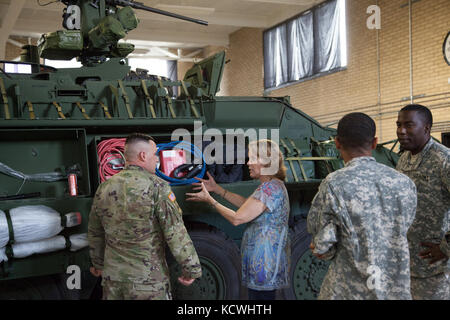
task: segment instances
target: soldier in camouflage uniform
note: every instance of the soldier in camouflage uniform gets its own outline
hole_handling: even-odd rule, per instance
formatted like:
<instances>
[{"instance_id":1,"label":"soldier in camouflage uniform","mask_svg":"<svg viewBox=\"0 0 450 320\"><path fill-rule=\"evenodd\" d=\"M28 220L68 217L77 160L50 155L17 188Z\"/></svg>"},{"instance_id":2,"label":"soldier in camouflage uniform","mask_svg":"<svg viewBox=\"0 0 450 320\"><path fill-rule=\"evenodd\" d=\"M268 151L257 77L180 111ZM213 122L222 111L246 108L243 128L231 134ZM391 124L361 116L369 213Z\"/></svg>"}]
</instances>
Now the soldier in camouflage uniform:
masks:
<instances>
[{"instance_id":1,"label":"soldier in camouflage uniform","mask_svg":"<svg viewBox=\"0 0 450 320\"><path fill-rule=\"evenodd\" d=\"M307 219L308 232L312 235L311 249L316 257L332 261L322 284L318 299L411 299L410 290L410 282L409 253L407 239L407 231L414 218L416 206L416 189L413 182L406 176L387 166L376 162L371 153L377 144L374 120L362 113L352 113L345 116L340 120L335 141L345 163L345 167L330 174L323 180L313 201Z\"/></svg>"},{"instance_id":2,"label":"soldier in camouflage uniform","mask_svg":"<svg viewBox=\"0 0 450 320\"><path fill-rule=\"evenodd\" d=\"M171 299L169 273L164 250L166 242L176 260L182 267L182 276L177 280L184 285L189 285L197 278L201 277L201 268L197 254L183 222L181 210L167 182L161 179L154 174L158 158L156 154L156 145L151 137L140 134L133 134L127 138L125 146L126 165L123 170L100 185L96 193L90 214L88 229L88 238L92 265L91 272L97 276L102 275L103 299Z\"/></svg>"},{"instance_id":3,"label":"soldier in camouflage uniform","mask_svg":"<svg viewBox=\"0 0 450 320\"><path fill-rule=\"evenodd\" d=\"M415 219L408 233L411 258L411 291L413 299L429 299L450 300L450 285L448 275L449 267L448 258L450 211L450 149L434 141L430 135L432 124L432 115L429 109L421 105L408 105L399 112L397 124L397 134L402 149L406 150L402 155L397 165L397 170L409 176L417 186L417 210Z\"/></svg>"}]
</instances>

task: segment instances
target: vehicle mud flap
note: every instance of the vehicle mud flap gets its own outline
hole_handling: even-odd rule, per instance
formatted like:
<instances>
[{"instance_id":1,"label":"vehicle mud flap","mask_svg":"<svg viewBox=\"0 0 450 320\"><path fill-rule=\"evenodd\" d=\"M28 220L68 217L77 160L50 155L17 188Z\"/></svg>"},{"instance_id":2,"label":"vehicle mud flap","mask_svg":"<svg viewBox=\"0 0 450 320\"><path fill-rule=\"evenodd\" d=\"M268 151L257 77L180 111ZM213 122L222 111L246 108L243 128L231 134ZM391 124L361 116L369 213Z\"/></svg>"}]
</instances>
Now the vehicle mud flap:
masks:
<instances>
[{"instance_id":1,"label":"vehicle mud flap","mask_svg":"<svg viewBox=\"0 0 450 320\"><path fill-rule=\"evenodd\" d=\"M188 287L182 285L176 280L181 274L181 268L175 261L172 255L167 253L171 279L172 295L174 300L235 300L241 298L241 258L239 250L236 244L222 232L214 228L202 225L201 227L190 230L189 233L198 254L202 267L202 277L195 280L193 284ZM170 249L165 251L169 253Z\"/></svg>"},{"instance_id":2,"label":"vehicle mud flap","mask_svg":"<svg viewBox=\"0 0 450 320\"><path fill-rule=\"evenodd\" d=\"M290 287L280 290L279 294L281 299L292 300L312 300L317 299L323 279L329 267L329 262L318 259L312 255L309 247L311 240L311 235L307 232L306 219L298 217L290 231L291 249Z\"/></svg>"}]
</instances>

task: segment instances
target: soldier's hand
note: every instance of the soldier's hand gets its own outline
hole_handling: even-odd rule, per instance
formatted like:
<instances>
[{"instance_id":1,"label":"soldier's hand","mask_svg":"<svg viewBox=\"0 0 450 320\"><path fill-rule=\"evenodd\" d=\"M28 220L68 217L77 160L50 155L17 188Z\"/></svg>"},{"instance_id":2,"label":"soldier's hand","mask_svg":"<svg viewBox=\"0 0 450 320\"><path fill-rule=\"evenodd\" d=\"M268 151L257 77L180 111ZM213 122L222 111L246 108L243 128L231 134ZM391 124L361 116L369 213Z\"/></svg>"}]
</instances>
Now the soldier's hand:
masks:
<instances>
[{"instance_id":1,"label":"soldier's hand","mask_svg":"<svg viewBox=\"0 0 450 320\"><path fill-rule=\"evenodd\" d=\"M208 171L206 171L208 178L208 180L195 177L194 178L199 181L198 183L194 183L191 185L195 186L192 188L195 190L201 190L202 188L201 184L203 183L206 188L206 189L208 192L212 192L219 193L219 187L212 176Z\"/></svg>"},{"instance_id":2,"label":"soldier's hand","mask_svg":"<svg viewBox=\"0 0 450 320\"><path fill-rule=\"evenodd\" d=\"M191 285L194 281L195 279L185 277L181 276L178 279L178 280L182 285L187 286Z\"/></svg>"},{"instance_id":3,"label":"soldier's hand","mask_svg":"<svg viewBox=\"0 0 450 320\"><path fill-rule=\"evenodd\" d=\"M316 253L314 253L315 245L311 242L309 247L310 247L311 250L313 255L319 259L322 259L324 255Z\"/></svg>"},{"instance_id":4,"label":"soldier's hand","mask_svg":"<svg viewBox=\"0 0 450 320\"><path fill-rule=\"evenodd\" d=\"M433 243L429 242L423 242L420 244L424 247L425 247L429 248L419 253L419 257L423 259L430 259L429 264L433 264L441 260L447 259L448 258L440 249L440 245L438 244Z\"/></svg>"},{"instance_id":5,"label":"soldier's hand","mask_svg":"<svg viewBox=\"0 0 450 320\"><path fill-rule=\"evenodd\" d=\"M91 267L90 270L91 274L95 276L95 277L99 277L102 276L102 270L96 269L95 267Z\"/></svg>"}]
</instances>

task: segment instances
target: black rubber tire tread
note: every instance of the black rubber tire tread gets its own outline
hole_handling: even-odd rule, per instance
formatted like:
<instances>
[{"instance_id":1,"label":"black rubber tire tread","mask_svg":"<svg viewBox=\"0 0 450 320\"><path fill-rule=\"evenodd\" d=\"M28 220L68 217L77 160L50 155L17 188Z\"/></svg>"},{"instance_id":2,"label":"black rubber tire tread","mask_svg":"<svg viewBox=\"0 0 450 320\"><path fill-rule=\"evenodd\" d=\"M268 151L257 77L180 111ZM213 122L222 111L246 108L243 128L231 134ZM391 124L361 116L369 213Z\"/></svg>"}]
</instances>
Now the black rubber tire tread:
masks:
<instances>
[{"instance_id":1,"label":"black rubber tire tread","mask_svg":"<svg viewBox=\"0 0 450 320\"><path fill-rule=\"evenodd\" d=\"M291 240L291 265L289 279L290 277L290 287L281 290L280 295L282 299L289 300L296 300L294 288L294 281L293 276L294 272L294 268L297 264L299 259L302 257L306 250L309 250L309 245L311 241L311 235L307 232L306 219L300 217L294 224L290 231L289 236Z\"/></svg>"},{"instance_id":2,"label":"black rubber tire tread","mask_svg":"<svg viewBox=\"0 0 450 320\"><path fill-rule=\"evenodd\" d=\"M216 264L221 271L224 277L225 287L225 300L233 300L241 298L241 260L240 251L236 243L220 230L210 226L196 223L197 224L192 224L187 227L190 236L200 258L203 257L207 258Z\"/></svg>"}]
</instances>

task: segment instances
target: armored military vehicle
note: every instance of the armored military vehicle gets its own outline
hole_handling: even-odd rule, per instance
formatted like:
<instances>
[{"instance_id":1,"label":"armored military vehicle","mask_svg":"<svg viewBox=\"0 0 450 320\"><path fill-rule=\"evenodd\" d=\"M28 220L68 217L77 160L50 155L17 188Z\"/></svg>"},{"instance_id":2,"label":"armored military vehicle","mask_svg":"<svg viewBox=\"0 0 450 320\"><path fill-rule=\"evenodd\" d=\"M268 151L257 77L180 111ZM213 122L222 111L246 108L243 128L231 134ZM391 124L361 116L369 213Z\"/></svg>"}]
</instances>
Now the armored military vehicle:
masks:
<instances>
[{"instance_id":1,"label":"armored military vehicle","mask_svg":"<svg viewBox=\"0 0 450 320\"><path fill-rule=\"evenodd\" d=\"M314 258L308 249L310 241L305 225L309 207L320 181L329 173L343 166L333 142L334 129L324 127L290 104L289 97L217 97L225 61L225 53L221 52L194 65L179 82L130 70L125 58L133 49L133 45L118 41L139 24L133 9L141 9L164 14L168 14L132 1L116 0L65 0L64 29L43 35L37 46L25 46L20 62L0 61L16 65L31 65L32 74L7 73L0 68L0 223L6 236L3 246L4 257L0 265L0 299L88 299L98 280L89 274L90 260L87 246L76 249L72 236L86 233L93 194L105 177L104 168L120 170L121 159L100 160L99 145L119 141L134 131L151 134L160 146L171 142L174 130L182 129L193 137L206 135L209 129L222 134L225 145L240 141L248 144L250 133L257 132L259 138L277 139L283 151L288 172L286 180L291 205L290 230L292 250L291 287L279 292L279 297L287 299L315 299L328 265ZM240 285L240 243L245 226L234 227L207 205L185 201L185 193L191 191L191 185L174 185L173 190L182 209L185 223L200 257L204 276L188 288L172 282L173 295L177 299L238 299L247 297ZM62 243L56 250L20 255L20 248L32 248L31 242L21 240L37 230L35 225L24 229L20 237L16 220L11 216L19 208L31 208L26 218L32 219L39 205L60 215ZM245 164L235 161L230 164L213 164L207 168L227 190L249 196L259 183L251 179ZM75 57L84 65L79 68L57 69L39 64L39 58L69 60ZM378 161L393 166L398 156L381 145L373 152ZM167 254L173 280L180 274L179 267ZM201 21L171 14L171 16L205 24ZM176 98L172 94L172 87L178 87L180 93ZM68 227L74 216L77 222ZM77 270L81 276L77 284Z\"/></svg>"}]
</instances>

